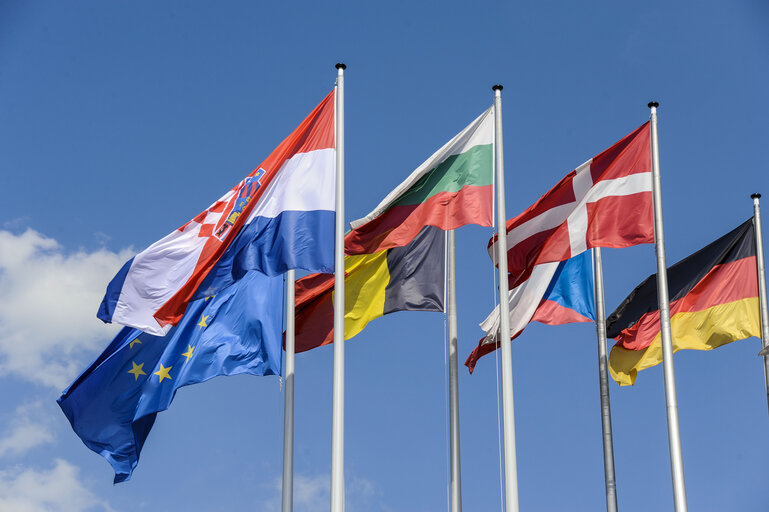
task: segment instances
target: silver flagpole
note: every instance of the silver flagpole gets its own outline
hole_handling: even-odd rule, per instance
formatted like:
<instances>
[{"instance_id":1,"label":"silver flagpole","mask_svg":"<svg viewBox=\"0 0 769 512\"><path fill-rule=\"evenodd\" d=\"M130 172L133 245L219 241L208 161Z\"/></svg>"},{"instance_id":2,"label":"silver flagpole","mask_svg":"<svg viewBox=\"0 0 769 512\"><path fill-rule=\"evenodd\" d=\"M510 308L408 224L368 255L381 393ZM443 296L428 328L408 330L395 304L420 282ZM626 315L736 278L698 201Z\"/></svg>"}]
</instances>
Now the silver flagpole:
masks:
<instances>
[{"instance_id":1,"label":"silver flagpole","mask_svg":"<svg viewBox=\"0 0 769 512\"><path fill-rule=\"evenodd\" d=\"M767 356L769 344L769 312L767 302L767 295L765 265L763 251L763 246L759 199L762 194L756 193L750 196L753 200L754 216L754 228L756 243L756 252L759 294L762 342L762 348L761 355L763 355L764 365L765 381L767 393L767 400L769 405L769 359Z\"/></svg>"},{"instance_id":2,"label":"silver flagpole","mask_svg":"<svg viewBox=\"0 0 769 512\"><path fill-rule=\"evenodd\" d=\"M651 111L651 149L652 165L655 248L657 260L657 276L658 300L660 315L660 327L662 342L665 390L667 413L669 445L675 512L687 512L687 507L679 424L673 356L666 260L665 253L661 193L661 184L659 162L659 153L657 123L657 102L651 102L647 105Z\"/></svg>"},{"instance_id":3,"label":"silver flagpole","mask_svg":"<svg viewBox=\"0 0 769 512\"><path fill-rule=\"evenodd\" d=\"M448 270L448 325L449 347L449 375L450 413L450 448L451 470L450 494L451 500L451 512L462 512L459 419L458 374L458 337L457 316L455 234L454 230L449 230L447 234Z\"/></svg>"},{"instance_id":4,"label":"silver flagpole","mask_svg":"<svg viewBox=\"0 0 769 512\"><path fill-rule=\"evenodd\" d=\"M505 192L504 183L503 150L501 100L502 85L494 85L495 129L495 146L497 193L497 247L499 271L500 315L500 325L499 342L501 346L502 373L503 417L505 496L506 512L519 512L514 417L513 382L511 352L511 341L509 311L509 292L508 288Z\"/></svg>"},{"instance_id":5,"label":"silver flagpole","mask_svg":"<svg viewBox=\"0 0 769 512\"><path fill-rule=\"evenodd\" d=\"M594 247L593 252L594 276L594 291L596 315L596 326L598 347L599 386L600 392L605 478L607 512L618 512L613 447L609 383L607 349L606 324L601 247Z\"/></svg>"},{"instance_id":6,"label":"silver flagpole","mask_svg":"<svg viewBox=\"0 0 769 512\"><path fill-rule=\"evenodd\" d=\"M335 243L334 327L333 397L332 404L332 443L330 512L344 512L344 401L344 324L345 306L344 275L344 77L345 63L336 63L338 74L336 84L336 138Z\"/></svg>"},{"instance_id":7,"label":"silver flagpole","mask_svg":"<svg viewBox=\"0 0 769 512\"><path fill-rule=\"evenodd\" d=\"M285 375L284 418L283 457L282 502L282 512L293 512L293 462L294 428L294 367L295 345L295 269L289 269L286 273L286 329L285 352L286 356Z\"/></svg>"}]
</instances>

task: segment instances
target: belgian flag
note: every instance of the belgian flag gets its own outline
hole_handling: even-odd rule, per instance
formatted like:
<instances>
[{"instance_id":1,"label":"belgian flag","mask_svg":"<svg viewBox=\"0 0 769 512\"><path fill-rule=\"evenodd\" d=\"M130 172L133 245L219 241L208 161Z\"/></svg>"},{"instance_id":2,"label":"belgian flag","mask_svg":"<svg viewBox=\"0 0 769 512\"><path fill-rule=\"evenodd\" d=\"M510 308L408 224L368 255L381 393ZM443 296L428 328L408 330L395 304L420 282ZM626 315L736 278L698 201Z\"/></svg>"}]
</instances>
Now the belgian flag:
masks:
<instances>
[{"instance_id":1,"label":"belgian flag","mask_svg":"<svg viewBox=\"0 0 769 512\"><path fill-rule=\"evenodd\" d=\"M445 255L445 232L436 227L426 226L405 246L388 249L369 254L345 256L345 339L350 339L361 331L371 320L396 311L444 311ZM333 310L334 276L330 274L313 274L297 280L295 288L296 319L295 352L301 352L333 342Z\"/></svg>"},{"instance_id":2,"label":"belgian flag","mask_svg":"<svg viewBox=\"0 0 769 512\"><path fill-rule=\"evenodd\" d=\"M730 342L760 335L760 321L756 251L753 220L752 218L724 236L669 268L668 274L673 352L683 349L710 350ZM662 362L660 319L657 297L657 274L648 278L634 290L607 319L607 336L618 340L610 352L609 363L611 375L621 385L633 385L637 372Z\"/></svg>"}]
</instances>

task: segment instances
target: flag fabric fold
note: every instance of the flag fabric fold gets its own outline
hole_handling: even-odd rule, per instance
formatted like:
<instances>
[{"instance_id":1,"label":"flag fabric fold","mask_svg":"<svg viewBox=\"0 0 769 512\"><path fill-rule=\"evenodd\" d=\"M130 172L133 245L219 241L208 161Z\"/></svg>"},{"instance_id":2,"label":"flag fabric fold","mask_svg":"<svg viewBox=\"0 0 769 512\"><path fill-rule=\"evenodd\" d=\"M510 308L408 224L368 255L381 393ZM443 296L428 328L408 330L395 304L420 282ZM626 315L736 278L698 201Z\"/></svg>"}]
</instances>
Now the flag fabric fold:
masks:
<instances>
[{"instance_id":1,"label":"flag fabric fold","mask_svg":"<svg viewBox=\"0 0 769 512\"><path fill-rule=\"evenodd\" d=\"M594 282L591 252L584 252L566 261L537 265L526 281L511 289L509 293L510 315L510 330L513 339L520 335L528 324L533 320L548 325L560 325L569 323L590 322L595 321L594 291ZM494 310L480 325L486 334L464 363L472 373L479 358L499 348L500 310L498 305Z\"/></svg>"},{"instance_id":2,"label":"flag fabric fold","mask_svg":"<svg viewBox=\"0 0 769 512\"><path fill-rule=\"evenodd\" d=\"M368 215L351 223L351 231L345 236L345 252L350 255L375 253L383 250L407 245L425 226L434 226L444 230L451 230L469 224L493 226L493 149L494 115L492 106L436 152L393 191Z\"/></svg>"},{"instance_id":3,"label":"flag fabric fold","mask_svg":"<svg viewBox=\"0 0 769 512\"><path fill-rule=\"evenodd\" d=\"M710 350L731 342L754 336L760 337L760 318L758 292L758 280L753 218L704 248L668 268L667 273L669 286L671 331L674 352L683 349ZM621 385L633 385L638 372L662 362L662 354L656 273L634 289L613 313L607 319L607 336L618 340L610 352L609 367L612 377Z\"/></svg>"},{"instance_id":4,"label":"flag fabric fold","mask_svg":"<svg viewBox=\"0 0 769 512\"><path fill-rule=\"evenodd\" d=\"M164 336L158 337L125 326L101 355L63 392L58 402L75 432L89 448L106 459L115 471L115 483L128 480L137 464L141 450L158 412L168 408L178 388L207 380L219 375L251 374L256 375L280 375L282 358L281 346L283 278L266 276L255 270L245 274L241 280L216 295L190 303L181 321Z\"/></svg>"},{"instance_id":5,"label":"flag fabric fold","mask_svg":"<svg viewBox=\"0 0 769 512\"><path fill-rule=\"evenodd\" d=\"M650 146L650 126L648 121L609 148L570 172L554 187L522 213L507 222L506 226L511 336L517 337L537 313L540 318L547 318L547 304L542 305L551 283L557 282L559 263L573 259L593 247L623 248L643 243L653 243L652 184ZM487 333L465 363L472 370L480 357L498 347L499 307L480 325ZM489 240L488 248L492 261L496 261L498 234ZM572 317L579 321L588 316L580 314ZM592 296L593 290L589 288L584 291ZM579 260L583 264L588 264L588 260Z\"/></svg>"},{"instance_id":6,"label":"flag fabric fold","mask_svg":"<svg viewBox=\"0 0 769 512\"><path fill-rule=\"evenodd\" d=\"M116 322L156 335L162 335L180 320L190 300L215 293L241 277L249 270L257 270L270 275L276 275L292 268L300 268L313 272L333 272L333 246L335 190L334 90L310 114L257 168L226 194L190 221L129 260L109 284L97 316L105 322Z\"/></svg>"},{"instance_id":7,"label":"flag fabric fold","mask_svg":"<svg viewBox=\"0 0 769 512\"><path fill-rule=\"evenodd\" d=\"M396 311L444 311L445 255L445 233L436 227L426 226L408 245L384 250L373 254L345 256L345 340L354 337L372 320ZM295 351L300 352L333 343L334 276L327 274L312 274L296 281L296 312Z\"/></svg>"}]
</instances>

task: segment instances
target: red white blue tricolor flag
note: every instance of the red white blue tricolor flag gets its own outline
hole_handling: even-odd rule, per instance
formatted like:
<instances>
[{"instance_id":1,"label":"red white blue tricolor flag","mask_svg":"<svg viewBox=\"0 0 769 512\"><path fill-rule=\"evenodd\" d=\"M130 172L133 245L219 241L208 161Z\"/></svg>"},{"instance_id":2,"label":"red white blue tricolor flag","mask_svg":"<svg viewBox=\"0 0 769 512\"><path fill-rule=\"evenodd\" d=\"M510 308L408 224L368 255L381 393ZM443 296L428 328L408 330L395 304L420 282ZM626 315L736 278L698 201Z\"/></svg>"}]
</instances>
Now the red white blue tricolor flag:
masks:
<instances>
[{"instance_id":1,"label":"red white blue tricolor flag","mask_svg":"<svg viewBox=\"0 0 769 512\"><path fill-rule=\"evenodd\" d=\"M506 223L511 337L519 335L530 321L546 317L550 325L589 320L586 315L573 316L564 308L553 308L547 294L562 276L559 263L572 259L593 247L623 248L654 241L652 204L652 182L650 148L650 126L647 122L609 148L570 172L554 187L522 213ZM497 307L481 325L487 333L465 363L471 370L481 356L494 350L498 346L499 312ZM492 260L496 261L497 235L489 241L488 249ZM566 285L567 295L584 296L585 292ZM550 308L546 316L541 308Z\"/></svg>"},{"instance_id":2,"label":"red white blue tricolor flag","mask_svg":"<svg viewBox=\"0 0 769 512\"><path fill-rule=\"evenodd\" d=\"M208 208L182 226L129 260L109 284L98 314L103 321L121 323L154 335L163 335L180 320L191 299L212 294L240 278L249 270L257 270L268 275L276 275L296 267L312 272L333 272L335 201L335 94L333 90L288 137L251 173Z\"/></svg>"}]
</instances>

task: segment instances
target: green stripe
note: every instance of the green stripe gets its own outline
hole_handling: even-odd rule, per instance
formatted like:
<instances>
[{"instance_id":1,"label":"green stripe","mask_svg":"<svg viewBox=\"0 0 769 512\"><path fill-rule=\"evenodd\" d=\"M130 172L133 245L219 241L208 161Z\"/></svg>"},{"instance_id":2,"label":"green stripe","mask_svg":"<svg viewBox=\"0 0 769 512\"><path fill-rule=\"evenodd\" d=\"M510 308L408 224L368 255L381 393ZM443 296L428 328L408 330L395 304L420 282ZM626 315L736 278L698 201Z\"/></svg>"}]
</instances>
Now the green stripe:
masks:
<instances>
[{"instance_id":1,"label":"green stripe","mask_svg":"<svg viewBox=\"0 0 769 512\"><path fill-rule=\"evenodd\" d=\"M474 146L464 153L451 156L427 173L391 206L413 205L422 203L434 195L443 192L455 193L467 185L486 186L493 184L492 160L493 156L492 144Z\"/></svg>"}]
</instances>

